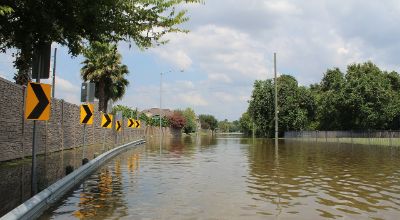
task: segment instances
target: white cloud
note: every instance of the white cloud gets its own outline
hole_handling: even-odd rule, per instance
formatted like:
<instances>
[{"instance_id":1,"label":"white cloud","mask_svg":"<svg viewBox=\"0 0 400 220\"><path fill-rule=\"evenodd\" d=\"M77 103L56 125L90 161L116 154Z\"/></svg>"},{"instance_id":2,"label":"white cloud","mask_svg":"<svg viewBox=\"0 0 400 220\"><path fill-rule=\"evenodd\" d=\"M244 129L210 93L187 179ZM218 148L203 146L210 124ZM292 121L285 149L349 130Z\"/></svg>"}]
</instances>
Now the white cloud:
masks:
<instances>
[{"instance_id":1,"label":"white cloud","mask_svg":"<svg viewBox=\"0 0 400 220\"><path fill-rule=\"evenodd\" d=\"M299 14L302 12L301 8L300 8L293 4L287 1L277 0L275 1L264 1L264 6L268 11L281 14Z\"/></svg>"},{"instance_id":2,"label":"white cloud","mask_svg":"<svg viewBox=\"0 0 400 220\"><path fill-rule=\"evenodd\" d=\"M80 86L72 84L72 83L67 80L64 79L60 77L56 77L56 79L57 87L55 87L61 91L61 92L76 93L77 91L80 92Z\"/></svg>"},{"instance_id":3,"label":"white cloud","mask_svg":"<svg viewBox=\"0 0 400 220\"><path fill-rule=\"evenodd\" d=\"M192 66L192 61L190 57L182 50L163 50L159 48L152 49L157 55L166 60L172 63L180 69L184 70L190 68L191 64Z\"/></svg>"},{"instance_id":4,"label":"white cloud","mask_svg":"<svg viewBox=\"0 0 400 220\"><path fill-rule=\"evenodd\" d=\"M214 94L216 98L220 100L225 103L234 102L236 100L235 96L234 96L231 94L229 94L225 92L215 92Z\"/></svg>"},{"instance_id":5,"label":"white cloud","mask_svg":"<svg viewBox=\"0 0 400 220\"><path fill-rule=\"evenodd\" d=\"M177 97L184 103L190 106L208 106L208 102L203 98L201 94L196 93L192 92L189 93L179 94Z\"/></svg>"},{"instance_id":6,"label":"white cloud","mask_svg":"<svg viewBox=\"0 0 400 220\"><path fill-rule=\"evenodd\" d=\"M194 83L192 81L184 80L180 80L175 83L179 86L177 87L182 87L184 89L194 89L195 87Z\"/></svg>"},{"instance_id":7,"label":"white cloud","mask_svg":"<svg viewBox=\"0 0 400 220\"><path fill-rule=\"evenodd\" d=\"M349 53L349 50L347 48L341 47L337 49L337 53L340 54L341 54L345 55Z\"/></svg>"},{"instance_id":8,"label":"white cloud","mask_svg":"<svg viewBox=\"0 0 400 220\"><path fill-rule=\"evenodd\" d=\"M75 104L79 104L80 102L80 83L79 85L75 85L71 82L58 76L56 76L55 95L56 98L63 99L67 101Z\"/></svg>"},{"instance_id":9,"label":"white cloud","mask_svg":"<svg viewBox=\"0 0 400 220\"><path fill-rule=\"evenodd\" d=\"M217 82L230 83L232 82L232 80L228 75L219 73L209 73L208 75L208 79L211 81Z\"/></svg>"}]
</instances>

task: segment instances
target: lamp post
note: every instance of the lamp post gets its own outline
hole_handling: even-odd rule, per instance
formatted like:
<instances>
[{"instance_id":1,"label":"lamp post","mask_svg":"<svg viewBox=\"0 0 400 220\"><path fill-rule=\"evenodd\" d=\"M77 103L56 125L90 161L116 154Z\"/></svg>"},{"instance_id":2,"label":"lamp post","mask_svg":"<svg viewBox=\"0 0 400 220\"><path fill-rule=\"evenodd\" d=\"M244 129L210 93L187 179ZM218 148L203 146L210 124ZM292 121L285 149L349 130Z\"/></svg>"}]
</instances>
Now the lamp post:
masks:
<instances>
[{"instance_id":1,"label":"lamp post","mask_svg":"<svg viewBox=\"0 0 400 220\"><path fill-rule=\"evenodd\" d=\"M275 98L274 102L275 100L275 143L276 151L278 148L278 112L279 114L278 105L278 95L277 76L277 72L276 57L276 53L274 53L274 76Z\"/></svg>"},{"instance_id":2,"label":"lamp post","mask_svg":"<svg viewBox=\"0 0 400 220\"><path fill-rule=\"evenodd\" d=\"M169 73L173 72L173 70L169 70L169 71L162 73L164 72L160 72L160 103L159 116L159 120L160 134L160 138L162 134L162 78L163 74ZM184 70L180 70L180 72L184 72ZM160 139L161 141L161 138Z\"/></svg>"}]
</instances>

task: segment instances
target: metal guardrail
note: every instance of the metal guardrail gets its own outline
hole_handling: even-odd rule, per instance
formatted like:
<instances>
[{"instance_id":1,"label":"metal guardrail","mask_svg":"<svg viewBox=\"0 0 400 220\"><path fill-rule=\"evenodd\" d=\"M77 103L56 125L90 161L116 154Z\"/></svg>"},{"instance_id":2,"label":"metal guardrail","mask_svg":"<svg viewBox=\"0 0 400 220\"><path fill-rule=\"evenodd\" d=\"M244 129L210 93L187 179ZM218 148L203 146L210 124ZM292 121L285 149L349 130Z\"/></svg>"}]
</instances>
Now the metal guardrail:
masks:
<instances>
[{"instance_id":1,"label":"metal guardrail","mask_svg":"<svg viewBox=\"0 0 400 220\"><path fill-rule=\"evenodd\" d=\"M118 154L124 150L132 146L140 145L146 142L145 140L141 139L136 141L128 143L113 149L100 155L86 164L80 167L71 173L50 186L34 196L5 215L0 218L0 220L14 220L19 219L23 220L27 219L33 219L38 217L48 208L54 203L62 196L98 168L105 162Z\"/></svg>"}]
</instances>

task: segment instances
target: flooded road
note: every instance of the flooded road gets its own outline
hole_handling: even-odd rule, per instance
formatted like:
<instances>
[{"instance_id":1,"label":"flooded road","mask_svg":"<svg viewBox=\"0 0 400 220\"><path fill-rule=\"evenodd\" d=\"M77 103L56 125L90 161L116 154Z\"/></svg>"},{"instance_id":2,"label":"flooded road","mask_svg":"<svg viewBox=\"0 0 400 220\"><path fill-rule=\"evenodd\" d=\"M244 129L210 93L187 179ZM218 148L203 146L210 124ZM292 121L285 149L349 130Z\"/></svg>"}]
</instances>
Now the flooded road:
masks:
<instances>
[{"instance_id":1,"label":"flooded road","mask_svg":"<svg viewBox=\"0 0 400 220\"><path fill-rule=\"evenodd\" d=\"M164 140L161 149L159 140L148 140L147 144L125 152L111 160L42 215L40 219L201 219L320 219L324 218L379 219L400 219L400 148L337 144L323 144L281 141L277 152L271 140L259 139L255 140L228 136L214 138L203 136Z\"/></svg>"}]
</instances>

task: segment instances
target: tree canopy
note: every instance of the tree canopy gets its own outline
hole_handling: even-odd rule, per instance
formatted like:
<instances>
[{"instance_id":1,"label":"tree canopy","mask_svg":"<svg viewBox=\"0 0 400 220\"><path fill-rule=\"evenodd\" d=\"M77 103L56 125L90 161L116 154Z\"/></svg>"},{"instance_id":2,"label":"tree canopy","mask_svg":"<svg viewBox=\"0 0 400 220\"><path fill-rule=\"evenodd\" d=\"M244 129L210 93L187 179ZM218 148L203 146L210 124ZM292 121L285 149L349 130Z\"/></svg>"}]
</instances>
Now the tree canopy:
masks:
<instances>
[{"instance_id":1,"label":"tree canopy","mask_svg":"<svg viewBox=\"0 0 400 220\"><path fill-rule=\"evenodd\" d=\"M297 81L294 77L287 75L283 75L278 78L279 122L280 131L291 130L300 130L306 128L312 120L314 113L315 103L310 91L303 87L299 86ZM274 82L271 80L258 80L254 83L254 87L250 101L248 111L250 116L258 129L256 131L259 136L271 136L274 131L274 113L275 109L274 104Z\"/></svg>"},{"instance_id":2,"label":"tree canopy","mask_svg":"<svg viewBox=\"0 0 400 220\"><path fill-rule=\"evenodd\" d=\"M201 114L203 115L199 115L199 119L201 124L201 128L204 129L209 129L213 131L218 127L218 120L212 115L207 115Z\"/></svg>"},{"instance_id":3,"label":"tree canopy","mask_svg":"<svg viewBox=\"0 0 400 220\"><path fill-rule=\"evenodd\" d=\"M19 49L16 55L15 65L21 75L28 74L34 51L42 45L55 42L68 47L70 52L74 56L80 54L86 43L95 41L104 42L114 42L125 41L133 44L141 48L146 48L165 43L161 38L167 33L174 32L185 32L187 31L176 26L188 20L187 11L178 9L179 5L186 3L198 3L202 0L101 0L94 1L88 0L3 0L0 7L0 51L4 52L8 49L13 48Z\"/></svg>"},{"instance_id":4,"label":"tree canopy","mask_svg":"<svg viewBox=\"0 0 400 220\"><path fill-rule=\"evenodd\" d=\"M400 75L395 71L390 72L384 71L371 62L348 65L345 74L338 68L328 69L324 75L320 83L307 87L299 86L295 78L288 75L283 75L278 78L278 94L279 128L280 133L291 130L343 130L400 129ZM246 133L250 133L252 128L250 123L254 123L257 136L272 136L274 129L274 85L273 80L255 81L252 94L247 112L240 118L241 129Z\"/></svg>"},{"instance_id":5,"label":"tree canopy","mask_svg":"<svg viewBox=\"0 0 400 220\"><path fill-rule=\"evenodd\" d=\"M185 133L188 134L189 134L196 131L197 126L196 125L196 115L193 109L189 108L186 108L182 113L185 118L186 122L184 128L183 128Z\"/></svg>"},{"instance_id":6,"label":"tree canopy","mask_svg":"<svg viewBox=\"0 0 400 220\"><path fill-rule=\"evenodd\" d=\"M122 98L129 83L127 79L125 78L129 72L127 66L121 63L121 56L118 52L115 44L102 43L98 42L92 42L89 48L85 49L83 53L85 58L82 64L85 64L81 69L81 75L84 81L94 82L96 86L95 89L95 95L99 100L99 109L106 113L108 100L112 100L115 101Z\"/></svg>"}]
</instances>

